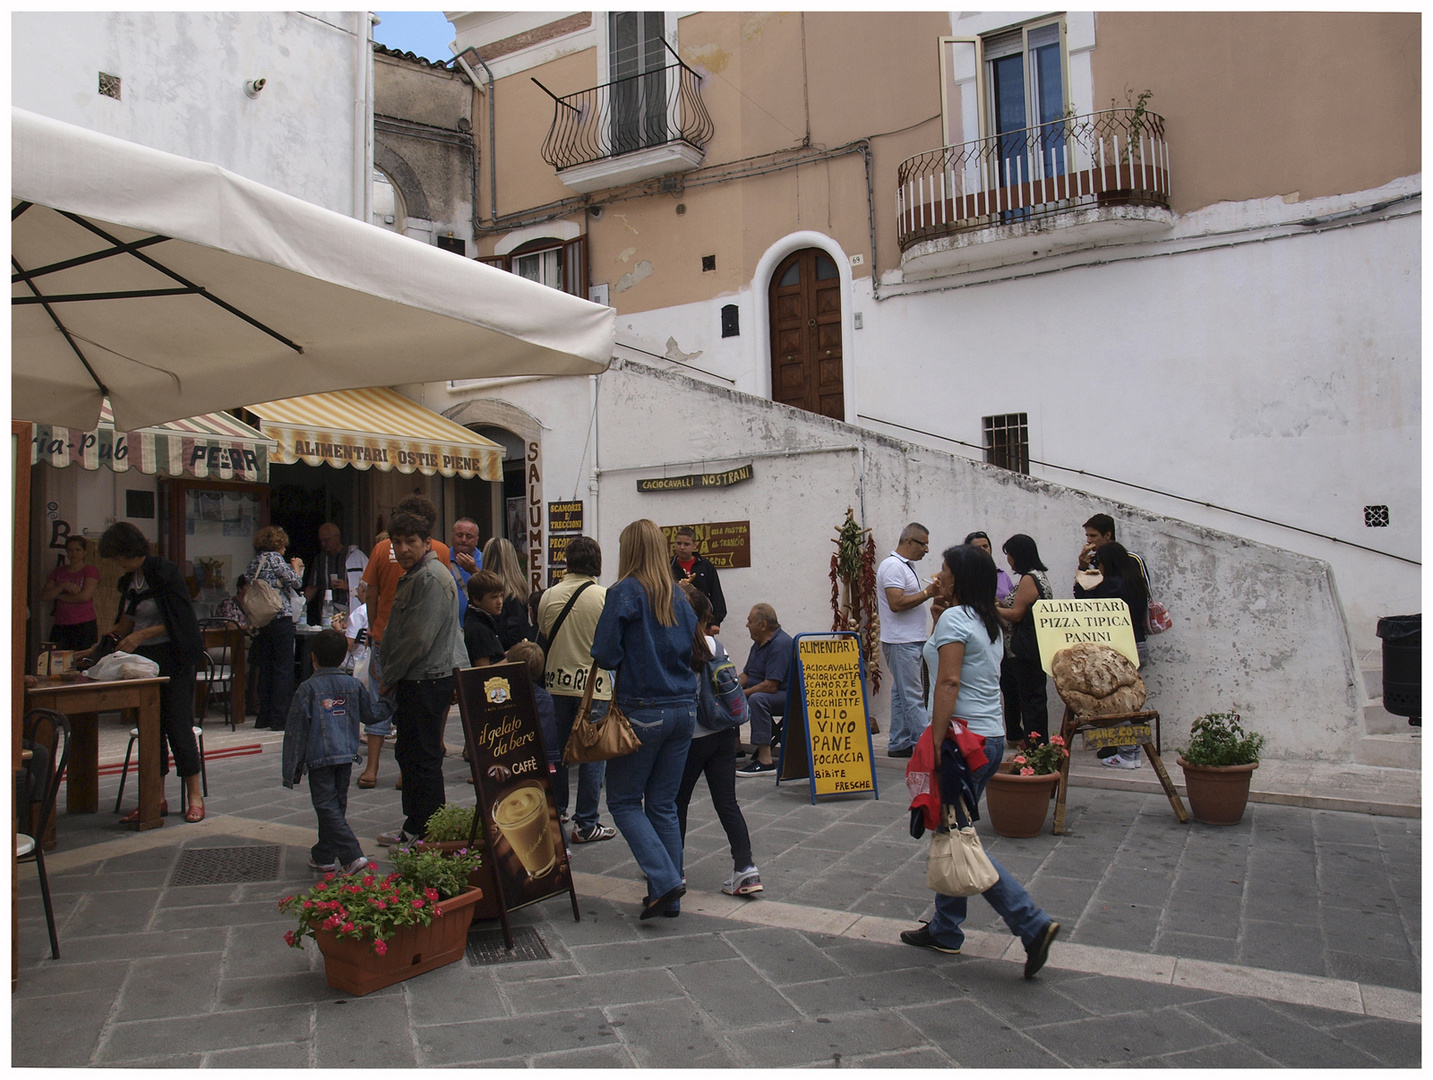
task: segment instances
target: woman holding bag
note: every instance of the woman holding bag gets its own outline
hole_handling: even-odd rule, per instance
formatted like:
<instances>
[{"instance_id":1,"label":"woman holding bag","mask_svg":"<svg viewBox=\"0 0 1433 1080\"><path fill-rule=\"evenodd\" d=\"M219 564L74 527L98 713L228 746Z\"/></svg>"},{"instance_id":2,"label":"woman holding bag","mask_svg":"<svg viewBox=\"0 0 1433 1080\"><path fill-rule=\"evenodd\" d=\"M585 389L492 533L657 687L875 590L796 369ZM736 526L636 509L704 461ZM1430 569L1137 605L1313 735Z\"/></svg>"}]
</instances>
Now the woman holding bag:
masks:
<instances>
[{"instance_id":1,"label":"woman holding bag","mask_svg":"<svg viewBox=\"0 0 1433 1080\"><path fill-rule=\"evenodd\" d=\"M1005 734L1008 741L1017 742L1034 733L1044 742L1048 739L1047 677L1040 662L1031 607L1037 600L1053 598L1053 592L1046 575L1047 567L1041 562L1035 540L1026 534L1015 534L1008 539L1002 549L1011 568L1018 577L1018 584L1009 603L997 608L999 618L1010 624L1011 630L1001 666L1000 685L1005 704Z\"/></svg>"},{"instance_id":2,"label":"woman holding bag","mask_svg":"<svg viewBox=\"0 0 1433 1080\"><path fill-rule=\"evenodd\" d=\"M640 518L623 529L619 539L619 580L607 590L590 652L601 668L615 672L613 705L625 715L641 744L635 752L608 760L606 772L608 810L647 880L647 894L640 919L676 914L685 888L682 881L683 848L676 800L695 723L698 683L693 654L696 617L688 600L675 587L668 565L667 543L654 521Z\"/></svg>"},{"instance_id":3,"label":"woman holding bag","mask_svg":"<svg viewBox=\"0 0 1433 1080\"><path fill-rule=\"evenodd\" d=\"M947 548L935 581L940 594L950 602L922 650L927 669L932 671L929 703L932 740L938 749L944 744L953 717L959 717L972 733L983 737L987 763L974 771L973 780L977 799L1000 764L1005 748L999 677L1002 643L995 601L996 571L992 558L985 552L968 544ZM1044 965L1051 944L1060 930L1059 924L1035 905L1023 886L992 858L999 880L982 894L1022 941L1027 952L1024 976L1029 979ZM959 954L964 936L961 927L967 913L967 898L936 894L934 919L918 929L900 932L903 943L949 954Z\"/></svg>"},{"instance_id":4,"label":"woman holding bag","mask_svg":"<svg viewBox=\"0 0 1433 1080\"><path fill-rule=\"evenodd\" d=\"M200 822L205 816L199 752L193 730L196 666L205 647L185 581L176 564L149 554L149 542L135 525L120 521L106 529L99 540L98 555L114 564L122 575L118 584L121 600L114 627L107 636L116 651L135 653L154 661L168 681L160 687L161 728L169 753L161 753L162 775L168 774L170 753L189 797L185 821ZM140 818L138 808L120 820L124 823L134 823ZM95 657L101 646L97 645L81 656ZM161 814L168 814L167 800L161 802Z\"/></svg>"}]
</instances>

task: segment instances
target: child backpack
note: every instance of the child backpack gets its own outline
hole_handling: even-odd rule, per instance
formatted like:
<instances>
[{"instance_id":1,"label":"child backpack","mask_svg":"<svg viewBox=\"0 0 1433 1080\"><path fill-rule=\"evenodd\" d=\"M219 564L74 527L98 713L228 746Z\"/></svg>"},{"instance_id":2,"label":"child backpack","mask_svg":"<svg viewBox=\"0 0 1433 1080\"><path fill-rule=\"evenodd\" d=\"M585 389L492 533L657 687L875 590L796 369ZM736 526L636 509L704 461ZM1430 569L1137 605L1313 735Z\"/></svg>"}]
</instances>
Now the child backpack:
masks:
<instances>
[{"instance_id":1,"label":"child backpack","mask_svg":"<svg viewBox=\"0 0 1433 1080\"><path fill-rule=\"evenodd\" d=\"M747 698L741 686L736 670L720 642L716 640L716 655L705 664L699 683L698 719L701 726L712 731L720 731L739 726L749 721L749 708Z\"/></svg>"}]
</instances>

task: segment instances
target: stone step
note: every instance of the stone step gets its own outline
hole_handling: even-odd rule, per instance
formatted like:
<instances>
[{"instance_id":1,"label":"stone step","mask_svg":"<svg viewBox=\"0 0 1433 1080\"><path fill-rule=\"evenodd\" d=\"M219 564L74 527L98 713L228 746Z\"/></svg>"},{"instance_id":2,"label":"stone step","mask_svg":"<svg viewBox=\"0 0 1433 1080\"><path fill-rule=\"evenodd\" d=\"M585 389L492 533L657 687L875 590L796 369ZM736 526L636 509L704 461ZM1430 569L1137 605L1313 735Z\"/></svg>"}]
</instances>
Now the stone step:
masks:
<instances>
[{"instance_id":1,"label":"stone step","mask_svg":"<svg viewBox=\"0 0 1433 1080\"><path fill-rule=\"evenodd\" d=\"M1382 682L1383 674L1381 664L1374 667L1364 667L1361 672L1366 694L1371 699L1381 698L1383 693L1383 686Z\"/></svg>"},{"instance_id":2,"label":"stone step","mask_svg":"<svg viewBox=\"0 0 1433 1080\"><path fill-rule=\"evenodd\" d=\"M1376 698L1364 707L1364 718L1365 734L1373 735L1407 734L1415 729L1408 723L1407 718L1389 713L1383 706L1381 698Z\"/></svg>"},{"instance_id":3,"label":"stone step","mask_svg":"<svg viewBox=\"0 0 1433 1080\"><path fill-rule=\"evenodd\" d=\"M1359 764L1391 768L1421 770L1421 728L1410 728L1403 734L1367 734L1360 740L1356 753L1356 760Z\"/></svg>"}]
</instances>

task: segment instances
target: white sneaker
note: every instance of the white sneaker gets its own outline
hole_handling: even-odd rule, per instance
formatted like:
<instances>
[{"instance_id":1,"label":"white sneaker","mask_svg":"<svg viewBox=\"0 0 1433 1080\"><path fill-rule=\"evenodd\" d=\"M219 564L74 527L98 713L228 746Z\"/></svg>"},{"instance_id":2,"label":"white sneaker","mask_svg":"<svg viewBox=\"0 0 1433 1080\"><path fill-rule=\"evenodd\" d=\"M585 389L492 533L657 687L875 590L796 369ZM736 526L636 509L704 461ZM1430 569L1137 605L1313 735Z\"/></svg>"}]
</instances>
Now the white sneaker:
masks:
<instances>
[{"instance_id":1,"label":"white sneaker","mask_svg":"<svg viewBox=\"0 0 1433 1080\"><path fill-rule=\"evenodd\" d=\"M753 865L741 871L734 871L731 877L723 883L722 892L734 896L744 896L763 891L757 868Z\"/></svg>"},{"instance_id":2,"label":"white sneaker","mask_svg":"<svg viewBox=\"0 0 1433 1080\"><path fill-rule=\"evenodd\" d=\"M1125 758L1122 754L1117 754L1103 760L1102 764L1106 767L1129 770L1139 769L1142 763L1138 757L1132 758Z\"/></svg>"}]
</instances>

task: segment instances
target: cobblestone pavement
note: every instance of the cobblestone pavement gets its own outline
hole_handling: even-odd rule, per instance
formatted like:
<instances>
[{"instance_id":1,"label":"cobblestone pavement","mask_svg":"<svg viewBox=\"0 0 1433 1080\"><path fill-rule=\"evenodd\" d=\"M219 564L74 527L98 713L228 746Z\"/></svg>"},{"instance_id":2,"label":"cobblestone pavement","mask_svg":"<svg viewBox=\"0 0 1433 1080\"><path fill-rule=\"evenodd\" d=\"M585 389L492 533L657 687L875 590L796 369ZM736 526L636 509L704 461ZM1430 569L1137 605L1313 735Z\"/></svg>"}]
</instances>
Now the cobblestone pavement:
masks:
<instances>
[{"instance_id":1,"label":"cobblestone pavement","mask_svg":"<svg viewBox=\"0 0 1433 1080\"><path fill-rule=\"evenodd\" d=\"M582 921L561 897L513 913L514 924L534 929L551 958L483 965L464 961L356 1000L327 987L317 951L285 948L276 899L314 880L305 866L314 823L306 792L278 785L278 735L241 729L210 736L210 746L259 745L261 754L210 761L209 820L136 834L118 827L113 813L60 818L60 845L49 860L63 959L50 960L37 881L29 868L20 877L19 985L12 997L13 1065L387 1066L474 1065L591 1067L858 1066L1419 1066L1421 1062L1421 821L1416 817L1380 817L1287 805L1255 804L1236 828L1177 825L1162 795L1071 786L1067 835L1009 841L979 826L987 846L1065 928L1036 980L1021 979L1022 948L981 900L973 900L964 956L943 956L899 944L897 934L931 912L924 880L925 844L909 838L901 764L877 756L880 795L811 804L805 784L742 778L738 789L766 892L745 901L718 892L730 868L725 838L702 788L692 805L682 917L638 922L641 879L621 838L572 850ZM170 882L181 849L275 844L282 855L273 881L184 887ZM350 820L362 839L399 823L396 766L386 757L378 789L350 792ZM469 799L454 717L446 772L450 798ZM117 778L102 780L101 807L112 808Z\"/></svg>"}]
</instances>

